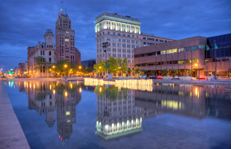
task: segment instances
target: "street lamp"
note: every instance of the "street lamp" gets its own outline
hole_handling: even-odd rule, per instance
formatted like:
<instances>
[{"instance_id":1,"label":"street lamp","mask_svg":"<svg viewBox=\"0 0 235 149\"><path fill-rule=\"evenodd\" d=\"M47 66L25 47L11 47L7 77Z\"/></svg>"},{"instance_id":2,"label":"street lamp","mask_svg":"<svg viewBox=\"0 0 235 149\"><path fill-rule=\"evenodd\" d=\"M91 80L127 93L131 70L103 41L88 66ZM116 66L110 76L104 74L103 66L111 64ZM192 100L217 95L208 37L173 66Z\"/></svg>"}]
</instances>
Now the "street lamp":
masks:
<instances>
[{"instance_id":1,"label":"street lamp","mask_svg":"<svg viewBox=\"0 0 235 149\"><path fill-rule=\"evenodd\" d=\"M82 68L81 64L78 68L79 68L80 71Z\"/></svg>"},{"instance_id":2,"label":"street lamp","mask_svg":"<svg viewBox=\"0 0 235 149\"><path fill-rule=\"evenodd\" d=\"M66 65L65 63L63 67L66 69L68 67L67 63Z\"/></svg>"},{"instance_id":3,"label":"street lamp","mask_svg":"<svg viewBox=\"0 0 235 149\"><path fill-rule=\"evenodd\" d=\"M51 67L54 69L57 67L54 65Z\"/></svg>"}]
</instances>

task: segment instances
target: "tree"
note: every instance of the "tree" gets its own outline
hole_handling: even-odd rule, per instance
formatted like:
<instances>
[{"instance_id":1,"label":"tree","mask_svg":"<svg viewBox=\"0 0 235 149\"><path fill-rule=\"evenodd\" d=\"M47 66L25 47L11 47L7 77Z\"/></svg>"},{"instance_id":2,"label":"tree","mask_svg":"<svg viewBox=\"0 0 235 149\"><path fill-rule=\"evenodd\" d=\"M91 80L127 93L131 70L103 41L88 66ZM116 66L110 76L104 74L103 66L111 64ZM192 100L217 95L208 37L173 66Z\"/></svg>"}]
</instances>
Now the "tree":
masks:
<instances>
[{"instance_id":1,"label":"tree","mask_svg":"<svg viewBox=\"0 0 235 149\"><path fill-rule=\"evenodd\" d=\"M106 71L105 62L103 61L100 62L94 65L94 70L97 74L101 75L102 74Z\"/></svg>"},{"instance_id":2,"label":"tree","mask_svg":"<svg viewBox=\"0 0 235 149\"><path fill-rule=\"evenodd\" d=\"M126 73L128 70L127 59L122 59L110 57L107 61L102 61L94 65L94 69L97 74L110 73L115 75L120 73L123 74L121 73Z\"/></svg>"},{"instance_id":3,"label":"tree","mask_svg":"<svg viewBox=\"0 0 235 149\"><path fill-rule=\"evenodd\" d=\"M69 62L65 60L61 61L60 61L55 64L52 65L50 69L52 73L53 73L57 76L68 76L74 74L78 68L77 67L77 66L72 64Z\"/></svg>"},{"instance_id":4,"label":"tree","mask_svg":"<svg viewBox=\"0 0 235 149\"><path fill-rule=\"evenodd\" d=\"M117 71L122 73L120 74L124 73L127 73L128 71L128 66L127 59L122 59L118 58L117 61L117 68L118 70Z\"/></svg>"}]
</instances>

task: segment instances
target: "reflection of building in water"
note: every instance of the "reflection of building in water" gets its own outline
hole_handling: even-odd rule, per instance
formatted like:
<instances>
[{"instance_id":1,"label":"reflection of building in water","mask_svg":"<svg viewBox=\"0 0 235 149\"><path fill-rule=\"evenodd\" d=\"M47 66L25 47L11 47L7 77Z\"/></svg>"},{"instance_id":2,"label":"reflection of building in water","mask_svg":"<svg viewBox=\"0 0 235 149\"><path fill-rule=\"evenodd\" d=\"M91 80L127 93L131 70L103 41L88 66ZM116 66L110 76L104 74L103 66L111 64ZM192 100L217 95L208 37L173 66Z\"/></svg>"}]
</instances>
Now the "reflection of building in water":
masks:
<instances>
[{"instance_id":1,"label":"reflection of building in water","mask_svg":"<svg viewBox=\"0 0 235 149\"><path fill-rule=\"evenodd\" d=\"M65 89L63 92L56 94L56 98L57 116L57 129L60 136L60 139L65 140L63 139L68 139L72 133L72 129L73 125L76 121L76 106L80 99L79 89L75 89L69 90L71 91Z\"/></svg>"},{"instance_id":2,"label":"reflection of building in water","mask_svg":"<svg viewBox=\"0 0 235 149\"><path fill-rule=\"evenodd\" d=\"M207 111L208 116L210 116L225 119L231 119L231 87L224 88L226 87L222 86L212 86L208 87L208 85L206 88L205 95Z\"/></svg>"},{"instance_id":3,"label":"reflection of building in water","mask_svg":"<svg viewBox=\"0 0 235 149\"><path fill-rule=\"evenodd\" d=\"M48 83L42 82L33 83L31 82L25 82L24 85L28 90L29 103L29 107L30 109L34 109L38 112L45 117L45 120L49 127L53 127L56 119L57 121L57 130L59 134L59 137L62 141L69 138L72 133L73 125L76 121L76 106L80 100L80 94L82 90L81 86L70 83L66 84L62 84L53 82L46 82Z\"/></svg>"},{"instance_id":4,"label":"reflection of building in water","mask_svg":"<svg viewBox=\"0 0 235 149\"><path fill-rule=\"evenodd\" d=\"M97 98L97 111L98 109L97 115L97 119L96 126L97 134L101 136L105 139L117 138L118 137L123 136L141 131L142 129L142 124L141 109L135 106L134 91L126 90L122 90L118 91L118 88L114 87L105 88L101 87L97 87L96 91L99 92Z\"/></svg>"},{"instance_id":5,"label":"reflection of building in water","mask_svg":"<svg viewBox=\"0 0 235 149\"><path fill-rule=\"evenodd\" d=\"M49 127L53 127L53 126L55 122L56 113L55 112L55 97L48 89L48 84L43 84L45 83L41 84L37 87L29 88L28 93L29 110L30 109L35 109L39 114L44 116L46 122ZM33 83L29 83L29 86L34 86L34 84Z\"/></svg>"},{"instance_id":6,"label":"reflection of building in water","mask_svg":"<svg viewBox=\"0 0 235 149\"><path fill-rule=\"evenodd\" d=\"M212 116L219 116L217 115L212 115L208 113L213 113L213 107L221 114L225 112L220 110L227 109L224 107L220 108L222 104L221 105L217 104L216 106L213 104L217 102L213 98L216 96L220 99L220 102L225 104L225 106L229 107L229 103L224 99L217 96L219 94L223 96L221 89L220 91L211 93L212 89L206 88L205 86L187 85L165 84L156 87L153 92L135 91L135 99L136 105L143 109L144 117L155 116L153 115L164 113L172 113L182 115L195 117L202 118L209 115ZM230 113L228 110L226 113ZM211 100L207 99L211 98Z\"/></svg>"}]
</instances>

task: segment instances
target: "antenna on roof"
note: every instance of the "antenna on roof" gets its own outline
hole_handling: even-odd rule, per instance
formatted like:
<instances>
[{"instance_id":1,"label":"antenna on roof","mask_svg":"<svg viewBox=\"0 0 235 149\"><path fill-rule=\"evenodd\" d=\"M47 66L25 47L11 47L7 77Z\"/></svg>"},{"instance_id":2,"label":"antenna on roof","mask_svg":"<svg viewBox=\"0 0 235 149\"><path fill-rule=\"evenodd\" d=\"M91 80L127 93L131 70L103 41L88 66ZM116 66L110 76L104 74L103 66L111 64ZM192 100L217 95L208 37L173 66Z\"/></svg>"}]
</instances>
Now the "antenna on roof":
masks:
<instances>
[{"instance_id":1,"label":"antenna on roof","mask_svg":"<svg viewBox=\"0 0 235 149\"><path fill-rule=\"evenodd\" d=\"M60 14L65 14L65 10L63 9L64 7L64 1L62 0L60 2L60 11L59 9Z\"/></svg>"}]
</instances>

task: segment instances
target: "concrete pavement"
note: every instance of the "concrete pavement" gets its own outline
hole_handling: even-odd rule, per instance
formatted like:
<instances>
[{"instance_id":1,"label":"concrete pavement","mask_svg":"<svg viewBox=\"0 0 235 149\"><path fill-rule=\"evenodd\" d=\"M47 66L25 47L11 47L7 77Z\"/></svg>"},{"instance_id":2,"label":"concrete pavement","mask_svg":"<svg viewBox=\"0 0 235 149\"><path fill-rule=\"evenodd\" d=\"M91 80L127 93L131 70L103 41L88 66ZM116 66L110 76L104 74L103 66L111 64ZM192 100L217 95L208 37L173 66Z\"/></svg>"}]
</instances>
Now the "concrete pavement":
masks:
<instances>
[{"instance_id":1,"label":"concrete pavement","mask_svg":"<svg viewBox=\"0 0 235 149\"><path fill-rule=\"evenodd\" d=\"M9 98L6 92L3 87L3 83L4 82L0 81L0 149L28 149L30 148L26 138L24 134L20 124L17 118L12 106Z\"/></svg>"}]
</instances>

